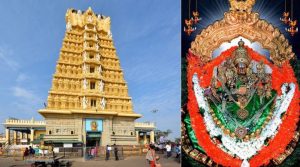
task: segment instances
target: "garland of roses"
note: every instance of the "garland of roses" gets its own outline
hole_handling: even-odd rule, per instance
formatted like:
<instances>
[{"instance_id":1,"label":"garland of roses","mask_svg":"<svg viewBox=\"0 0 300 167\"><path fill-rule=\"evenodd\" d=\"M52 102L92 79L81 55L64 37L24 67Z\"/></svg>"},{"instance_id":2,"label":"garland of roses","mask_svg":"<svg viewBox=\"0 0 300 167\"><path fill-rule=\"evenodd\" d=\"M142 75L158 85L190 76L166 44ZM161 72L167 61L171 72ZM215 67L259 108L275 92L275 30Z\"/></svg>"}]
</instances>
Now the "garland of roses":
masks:
<instances>
[{"instance_id":1,"label":"garland of roses","mask_svg":"<svg viewBox=\"0 0 300 167\"><path fill-rule=\"evenodd\" d=\"M193 89L192 78L194 73L197 73L200 79L200 83L201 87L209 87L212 76L214 67L222 63L226 58L230 57L233 52L237 47L235 46L225 51L219 56L207 64L201 64L200 58L189 52L187 59L188 61L187 73L188 89L188 98L189 100L187 105L191 120L191 124L200 145L205 151L208 156L215 162L224 166L241 166L242 160L234 157L221 150L216 144L212 142L209 135L206 130L205 124L203 118L199 113L199 109ZM278 157L285 151L286 147L293 138L294 132L296 130L299 119L299 95L298 84L296 84L296 90L294 96L281 124L277 134L269 143L269 145L264 147L253 157L249 160L250 166L258 166L267 165L272 159L276 159ZM282 67L277 67L270 62L263 56L254 51L250 48L247 47L248 54L254 61L262 61L271 67L272 71L272 86L274 90L276 90L278 95L281 95L281 87L283 83L297 83L293 70L288 61L283 63Z\"/></svg>"}]
</instances>

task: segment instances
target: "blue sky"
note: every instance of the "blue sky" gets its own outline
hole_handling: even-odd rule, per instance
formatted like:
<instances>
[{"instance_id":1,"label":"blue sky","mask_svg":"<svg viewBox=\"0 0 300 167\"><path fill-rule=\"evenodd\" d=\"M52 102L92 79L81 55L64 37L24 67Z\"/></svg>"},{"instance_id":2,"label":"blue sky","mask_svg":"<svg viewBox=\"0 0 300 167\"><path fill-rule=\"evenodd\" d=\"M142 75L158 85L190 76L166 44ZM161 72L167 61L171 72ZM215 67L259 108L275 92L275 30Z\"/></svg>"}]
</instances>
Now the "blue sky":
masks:
<instances>
[{"instance_id":1,"label":"blue sky","mask_svg":"<svg viewBox=\"0 0 300 167\"><path fill-rule=\"evenodd\" d=\"M51 87L51 83L65 31L65 14L68 8L84 10L91 6L95 13L111 16L113 39L129 89L129 93L132 98L135 112L145 115L137 121L155 121L161 130L171 129L173 132L170 137L180 137L180 13L180 1L166 0L109 0L87 1L89 0L68 1L58 0L54 1L46 0L42 1L34 0L19 1L15 0L0 1L0 4L0 117L0 122L4 122L9 116L24 119L29 119L33 117L37 119L43 119L36 111L42 107L47 98L47 93ZM159 109L157 114L150 113L154 109ZM2 125L0 131L4 131Z\"/></svg>"}]
</instances>

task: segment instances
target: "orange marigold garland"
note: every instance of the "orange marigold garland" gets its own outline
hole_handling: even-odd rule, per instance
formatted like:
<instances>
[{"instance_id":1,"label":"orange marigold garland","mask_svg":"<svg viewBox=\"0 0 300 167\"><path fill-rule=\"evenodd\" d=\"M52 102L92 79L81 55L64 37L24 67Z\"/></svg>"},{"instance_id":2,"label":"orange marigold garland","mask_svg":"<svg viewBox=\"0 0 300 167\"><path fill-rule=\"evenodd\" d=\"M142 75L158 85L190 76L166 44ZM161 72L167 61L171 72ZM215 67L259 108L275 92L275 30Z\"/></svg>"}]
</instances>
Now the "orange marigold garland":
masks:
<instances>
[{"instance_id":1,"label":"orange marigold garland","mask_svg":"<svg viewBox=\"0 0 300 167\"><path fill-rule=\"evenodd\" d=\"M277 135L269 142L268 146L265 147L260 150L257 155L253 157L250 161L251 166L256 166L267 165L271 159L274 159L284 152L287 146L293 138L295 131L297 127L297 123L299 120L299 93L297 85L296 87L296 91L293 98L291 103L285 115L285 117L282 123L279 128Z\"/></svg>"},{"instance_id":2,"label":"orange marigold garland","mask_svg":"<svg viewBox=\"0 0 300 167\"><path fill-rule=\"evenodd\" d=\"M241 166L242 162L240 159L233 157L220 149L210 138L203 121L203 117L199 114L199 110L193 89L192 77L194 73L197 73L200 79L200 85L205 88L210 85L214 67L220 65L226 58L230 57L232 53L237 47L232 47L210 62L204 65L201 65L200 59L190 52L187 58L188 62L187 76L188 82L188 95L189 99L188 104L188 108L191 119L191 124L199 143L213 161L224 166ZM284 152L286 147L291 140L297 127L297 123L299 120L299 91L296 83L296 90L294 96L283 121L279 128L277 135L270 141L268 145L264 147L254 156L249 161L252 166L256 166L267 165L271 159L274 159ZM274 90L276 90L279 95L281 94L281 87L283 83L295 83L297 82L292 68L288 62L283 63L282 67L277 67L270 62L263 56L254 51L250 48L247 47L249 55L254 61L263 61L265 64L269 65L272 70L272 86Z\"/></svg>"},{"instance_id":3,"label":"orange marigold garland","mask_svg":"<svg viewBox=\"0 0 300 167\"><path fill-rule=\"evenodd\" d=\"M202 116L198 113L199 109L196 100L192 86L192 77L194 73L200 74L198 75L202 77L200 83L202 87L206 87L210 85L210 82L212 74L213 67L218 64L222 62L220 58L225 58L229 56L219 57L220 62L216 62L212 64L207 64L203 67L199 67L199 58L190 54L188 57L188 63L189 61L188 70L188 94L189 100L187 105L189 112L191 120L191 124L196 136L198 140L199 145L203 147L209 157L215 162L222 165L227 166L241 166L242 160L235 158L219 149L216 144L212 142L209 135L206 130L205 124L204 124ZM234 49L230 50L233 51Z\"/></svg>"}]
</instances>

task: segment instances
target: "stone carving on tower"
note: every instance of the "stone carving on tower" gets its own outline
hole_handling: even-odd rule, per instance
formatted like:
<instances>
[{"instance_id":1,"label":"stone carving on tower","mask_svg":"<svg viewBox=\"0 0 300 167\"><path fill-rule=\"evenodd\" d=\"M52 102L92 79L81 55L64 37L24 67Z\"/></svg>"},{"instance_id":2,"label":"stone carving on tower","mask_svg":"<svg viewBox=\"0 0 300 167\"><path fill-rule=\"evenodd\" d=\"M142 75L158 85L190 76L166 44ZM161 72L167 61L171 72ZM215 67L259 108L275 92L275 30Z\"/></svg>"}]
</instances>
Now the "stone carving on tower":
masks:
<instances>
[{"instance_id":1,"label":"stone carving on tower","mask_svg":"<svg viewBox=\"0 0 300 167\"><path fill-rule=\"evenodd\" d=\"M85 125L87 119L103 120L101 135L101 139L98 138L101 145L113 144L110 142L115 142L126 145L137 144L134 132L134 120L142 116L133 112L131 97L128 94L128 89L113 42L110 29L110 18L93 12L90 7L88 10L84 11L69 9L66 14L66 30L53 78L51 88L48 94L47 104L45 108L38 111L45 117L46 125L46 133L43 140L46 142L56 142L60 143L64 141L71 142L78 142L87 144L88 136Z\"/></svg>"},{"instance_id":2,"label":"stone carving on tower","mask_svg":"<svg viewBox=\"0 0 300 167\"><path fill-rule=\"evenodd\" d=\"M122 114L134 114L132 104L131 97L129 97L127 83L125 82L119 59L111 37L110 24L110 17L95 14L89 7L88 10L84 11L69 9L66 14L66 31L62 46L57 63L55 73L52 82L52 86L49 92L47 104L46 108L39 111L41 114L50 113L54 111L63 113L75 111L82 113L88 111L93 112L100 111L104 113L116 112Z\"/></svg>"}]
</instances>

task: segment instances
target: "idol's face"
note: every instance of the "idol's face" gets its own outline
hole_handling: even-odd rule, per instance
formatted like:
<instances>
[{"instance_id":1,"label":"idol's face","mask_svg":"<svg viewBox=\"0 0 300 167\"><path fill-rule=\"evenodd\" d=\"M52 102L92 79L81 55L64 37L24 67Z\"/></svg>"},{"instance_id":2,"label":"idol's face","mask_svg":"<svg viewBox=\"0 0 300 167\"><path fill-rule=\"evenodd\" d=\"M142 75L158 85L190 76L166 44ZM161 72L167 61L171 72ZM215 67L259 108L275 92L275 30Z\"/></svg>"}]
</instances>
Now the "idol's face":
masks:
<instances>
[{"instance_id":1,"label":"idol's face","mask_svg":"<svg viewBox=\"0 0 300 167\"><path fill-rule=\"evenodd\" d=\"M247 74L246 73L246 65L243 63L239 63L237 66L238 71L237 69L238 73L238 74L243 75Z\"/></svg>"}]
</instances>

